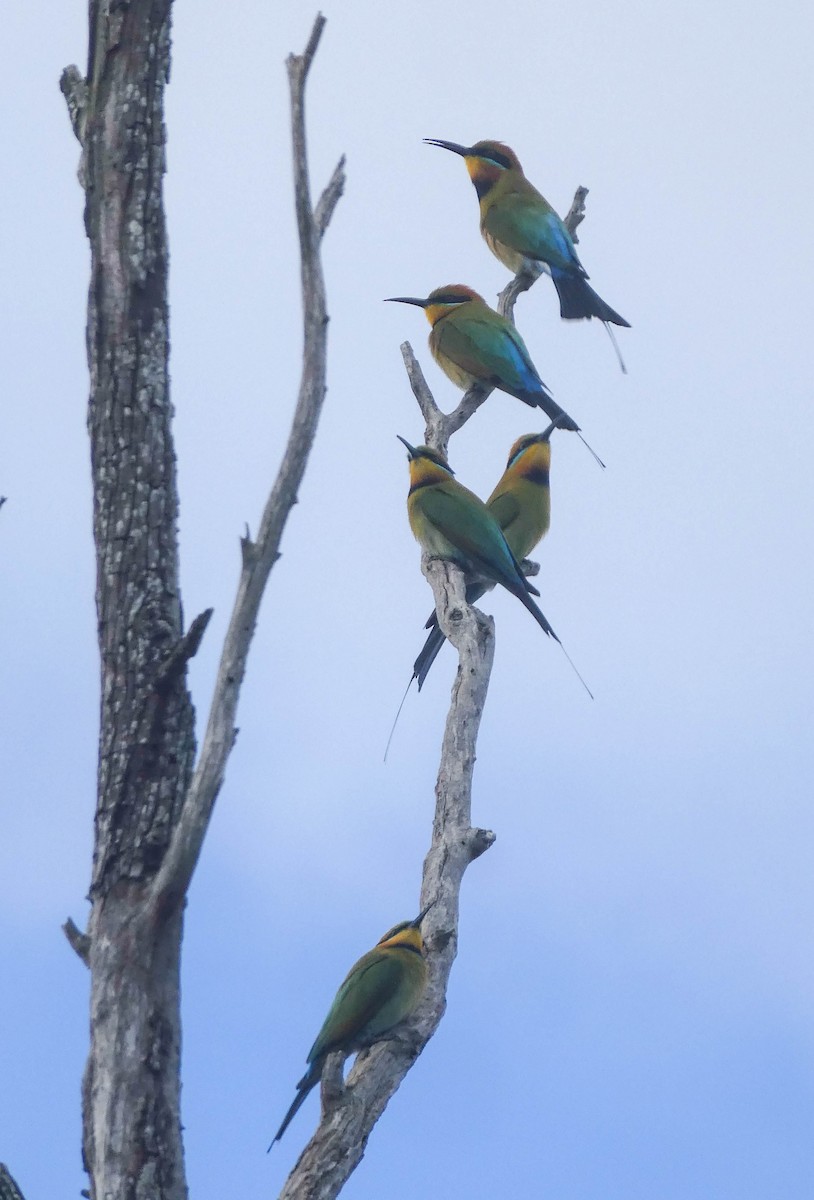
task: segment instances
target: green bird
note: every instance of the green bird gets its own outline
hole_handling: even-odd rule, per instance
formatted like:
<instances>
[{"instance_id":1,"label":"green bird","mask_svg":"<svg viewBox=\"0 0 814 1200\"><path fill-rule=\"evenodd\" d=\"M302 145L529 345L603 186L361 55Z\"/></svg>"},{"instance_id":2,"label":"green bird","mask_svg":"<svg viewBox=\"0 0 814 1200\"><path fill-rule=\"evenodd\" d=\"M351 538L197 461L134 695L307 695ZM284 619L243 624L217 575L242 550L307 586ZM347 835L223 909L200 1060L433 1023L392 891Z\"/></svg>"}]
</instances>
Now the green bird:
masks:
<instances>
[{"instance_id":1,"label":"green bird","mask_svg":"<svg viewBox=\"0 0 814 1200\"><path fill-rule=\"evenodd\" d=\"M414 920L400 923L388 930L375 947L356 962L341 985L307 1058L308 1069L297 1085L297 1094L269 1148L280 1139L307 1096L319 1081L328 1055L339 1050L348 1055L381 1039L414 1011L424 993L428 976L420 925L433 903L424 907Z\"/></svg>"},{"instance_id":2,"label":"green bird","mask_svg":"<svg viewBox=\"0 0 814 1200\"><path fill-rule=\"evenodd\" d=\"M463 157L479 200L481 232L490 249L501 262L515 273L522 269L526 260L542 263L549 271L560 301L561 317L568 320L597 318L602 321L613 341L610 324L629 328L629 322L612 309L588 284L588 275L577 254L573 239L565 224L548 202L526 177L517 156L511 148L499 141L483 140L468 147L440 139L425 139L426 143L444 148Z\"/></svg>"},{"instance_id":3,"label":"green bird","mask_svg":"<svg viewBox=\"0 0 814 1200\"><path fill-rule=\"evenodd\" d=\"M522 435L511 447L505 471L486 502L486 506L501 528L511 552L519 562L527 557L548 531L550 524L550 485L549 478L551 458L550 436L558 422L552 422L543 433ZM416 679L420 690L435 659L446 639L438 624L437 615L434 609L424 627L431 631L414 665L412 679ZM468 604L474 604L495 585L491 580L478 579L467 584L466 599Z\"/></svg>"},{"instance_id":4,"label":"green bird","mask_svg":"<svg viewBox=\"0 0 814 1200\"><path fill-rule=\"evenodd\" d=\"M408 452L410 479L408 502L408 517L413 534L428 555L455 562L471 577L502 585L522 602L546 634L560 641L547 619L531 597L540 594L526 579L495 516L475 494L457 482L445 458L438 452L426 446L414 447L398 434Z\"/></svg>"},{"instance_id":5,"label":"green bird","mask_svg":"<svg viewBox=\"0 0 814 1200\"><path fill-rule=\"evenodd\" d=\"M388 300L422 307L432 328L429 339L430 350L439 366L456 385L464 390L477 383L490 385L521 400L529 406L542 408L551 420L558 420L561 428L578 432L580 427L554 400L534 365L524 342L514 325L489 306L479 294L465 285L455 284L437 288L425 298L393 297Z\"/></svg>"}]
</instances>

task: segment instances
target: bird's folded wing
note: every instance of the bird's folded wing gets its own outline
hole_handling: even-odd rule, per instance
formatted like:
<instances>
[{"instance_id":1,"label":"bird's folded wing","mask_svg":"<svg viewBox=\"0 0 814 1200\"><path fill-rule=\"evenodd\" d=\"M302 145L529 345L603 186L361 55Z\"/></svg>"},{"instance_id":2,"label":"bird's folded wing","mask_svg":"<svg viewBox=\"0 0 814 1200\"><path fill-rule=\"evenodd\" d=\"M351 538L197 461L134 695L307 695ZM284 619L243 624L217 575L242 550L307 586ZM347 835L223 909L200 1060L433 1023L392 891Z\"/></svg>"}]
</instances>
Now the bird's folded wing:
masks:
<instances>
[{"instance_id":1,"label":"bird's folded wing","mask_svg":"<svg viewBox=\"0 0 814 1200\"><path fill-rule=\"evenodd\" d=\"M503 197L489 209L484 219L484 228L494 238L520 252L565 270L581 267L572 239L561 219L548 205L545 211L534 198L511 194Z\"/></svg>"},{"instance_id":2,"label":"bird's folded wing","mask_svg":"<svg viewBox=\"0 0 814 1200\"><path fill-rule=\"evenodd\" d=\"M355 1037L367 1024L376 1011L386 1003L398 988L401 977L400 965L382 950L372 950L359 961L349 974L339 989L329 1012L308 1057L309 1063L334 1048L346 1046L353 1043Z\"/></svg>"},{"instance_id":3,"label":"bird's folded wing","mask_svg":"<svg viewBox=\"0 0 814 1200\"><path fill-rule=\"evenodd\" d=\"M517 333L511 325L495 325L487 318L456 315L455 323L448 321L444 323L438 342L440 351L471 375L497 385L514 389L535 391L541 386L541 382Z\"/></svg>"},{"instance_id":4,"label":"bird's folded wing","mask_svg":"<svg viewBox=\"0 0 814 1200\"><path fill-rule=\"evenodd\" d=\"M455 491L439 485L428 490L422 501L424 515L465 558L475 572L504 583L516 583L519 569L498 526L481 508L473 507L471 500Z\"/></svg>"},{"instance_id":5,"label":"bird's folded wing","mask_svg":"<svg viewBox=\"0 0 814 1200\"><path fill-rule=\"evenodd\" d=\"M512 524L520 515L520 505L516 496L507 491L492 498L487 502L489 510L503 531L505 536Z\"/></svg>"}]
</instances>

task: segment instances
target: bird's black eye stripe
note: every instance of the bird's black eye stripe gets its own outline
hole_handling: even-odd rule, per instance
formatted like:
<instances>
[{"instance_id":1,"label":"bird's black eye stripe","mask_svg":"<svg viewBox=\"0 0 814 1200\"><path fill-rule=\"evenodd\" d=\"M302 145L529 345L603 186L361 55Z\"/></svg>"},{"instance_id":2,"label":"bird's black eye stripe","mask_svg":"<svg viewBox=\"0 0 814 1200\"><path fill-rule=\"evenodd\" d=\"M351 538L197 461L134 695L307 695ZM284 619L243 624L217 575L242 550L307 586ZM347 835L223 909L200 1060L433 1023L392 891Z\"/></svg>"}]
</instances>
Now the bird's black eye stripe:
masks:
<instances>
[{"instance_id":1,"label":"bird's black eye stripe","mask_svg":"<svg viewBox=\"0 0 814 1200\"><path fill-rule=\"evenodd\" d=\"M484 152L479 156L486 160L490 161L505 169L511 169L511 164L508 158L500 152L494 151L490 151L488 152Z\"/></svg>"},{"instance_id":2,"label":"bird's black eye stripe","mask_svg":"<svg viewBox=\"0 0 814 1200\"><path fill-rule=\"evenodd\" d=\"M523 453L532 445L536 443L536 435L535 435L527 439L522 440L517 447L514 453L507 463L507 469L520 458Z\"/></svg>"},{"instance_id":3,"label":"bird's black eye stripe","mask_svg":"<svg viewBox=\"0 0 814 1200\"><path fill-rule=\"evenodd\" d=\"M439 454L433 452L425 453L424 457L425 457L443 469L451 472L449 465L445 459Z\"/></svg>"},{"instance_id":4,"label":"bird's black eye stripe","mask_svg":"<svg viewBox=\"0 0 814 1200\"><path fill-rule=\"evenodd\" d=\"M469 298L456 293L446 293L434 297L432 302L436 304L460 304L465 302Z\"/></svg>"}]
</instances>

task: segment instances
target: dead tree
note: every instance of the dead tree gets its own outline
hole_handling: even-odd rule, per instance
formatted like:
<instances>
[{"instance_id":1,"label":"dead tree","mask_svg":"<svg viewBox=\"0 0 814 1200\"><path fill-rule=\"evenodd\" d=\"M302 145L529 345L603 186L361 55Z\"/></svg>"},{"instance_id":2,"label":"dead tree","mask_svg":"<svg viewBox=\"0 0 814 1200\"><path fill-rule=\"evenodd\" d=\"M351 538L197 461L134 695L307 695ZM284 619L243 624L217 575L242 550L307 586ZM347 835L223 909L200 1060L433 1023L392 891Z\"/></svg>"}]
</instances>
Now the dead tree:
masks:
<instances>
[{"instance_id":1,"label":"dead tree","mask_svg":"<svg viewBox=\"0 0 814 1200\"><path fill-rule=\"evenodd\" d=\"M204 635L211 609L184 626L178 583L177 494L168 371L167 245L162 192L164 157L163 97L169 69L171 0L91 0L88 75L69 66L60 81L81 151L80 182L85 192L85 225L91 248L87 341L90 373L89 426L93 478L101 696L97 809L87 932L68 920L64 930L91 978L90 1051L83 1086L83 1151L92 1200L184 1200L187 1194L181 1137L179 973L184 902L235 736L236 709L259 606L313 442L325 393L327 314L319 246L344 187L343 159L315 206L310 199L303 106L306 80L325 22L318 16L303 55L288 57L297 221L300 246L304 321L304 357L300 389L286 451L254 538L242 538L239 582L202 745L196 757L193 704L186 685L186 667ZM470 799L477 737L493 656L493 621L466 604L463 575L451 564L428 560L422 565L434 591L440 625L460 654L436 787L436 814L421 886L421 903L436 902L425 925L431 979L427 996L413 1019L393 1036L359 1055L346 1084L336 1057L325 1072L321 1122L282 1190L287 1200L335 1197L360 1159L373 1126L443 1016L447 982L457 948L459 890L463 872L495 839L491 832L470 827ZM439 412L407 345L404 349L408 373L426 421L428 442L442 449L488 394L473 389L451 415ZM501 299L505 313L533 277L513 280ZM577 205L569 217L572 230L582 217Z\"/></svg>"},{"instance_id":2,"label":"dead tree","mask_svg":"<svg viewBox=\"0 0 814 1200\"><path fill-rule=\"evenodd\" d=\"M196 652L212 612L203 612L184 629L178 581L177 492L168 373L167 243L163 201L164 145L163 101L170 60L170 0L133 0L117 5L91 0L88 77L68 67L60 82L82 150L80 181L85 191L85 225L91 248L87 338L90 379L89 413L97 568L96 597L101 668L100 744L90 918L84 934L69 920L65 932L91 974L90 1052L83 1086L83 1154L93 1200L184 1200L187 1194L181 1133L179 972L184 901L235 736L235 713L259 604L307 463L325 395L327 315L319 246L345 182L342 160L316 205L311 205L304 126L304 87L325 21L318 17L303 55L289 58L296 207L301 254L304 324L304 358L300 389L287 447L254 539L244 536L237 597L227 633L203 744L196 760L192 702L186 684L186 664Z\"/></svg>"}]
</instances>

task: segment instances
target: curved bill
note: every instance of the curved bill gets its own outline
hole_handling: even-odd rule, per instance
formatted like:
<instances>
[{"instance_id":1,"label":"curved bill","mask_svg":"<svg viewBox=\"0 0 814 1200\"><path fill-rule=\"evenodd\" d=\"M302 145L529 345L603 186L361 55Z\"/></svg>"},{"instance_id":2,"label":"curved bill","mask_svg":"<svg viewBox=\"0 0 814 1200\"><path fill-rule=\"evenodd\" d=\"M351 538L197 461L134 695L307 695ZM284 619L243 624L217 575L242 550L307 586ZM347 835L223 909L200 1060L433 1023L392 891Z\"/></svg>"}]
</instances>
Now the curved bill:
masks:
<instances>
[{"instance_id":1,"label":"curved bill","mask_svg":"<svg viewBox=\"0 0 814 1200\"><path fill-rule=\"evenodd\" d=\"M414 457L416 453L416 448L400 435L396 435L398 440L405 446L408 452L410 459Z\"/></svg>"},{"instance_id":2,"label":"curved bill","mask_svg":"<svg viewBox=\"0 0 814 1200\"><path fill-rule=\"evenodd\" d=\"M385 298L385 302L397 302L409 304L425 308L429 300L411 297L391 297L389 298Z\"/></svg>"},{"instance_id":3,"label":"curved bill","mask_svg":"<svg viewBox=\"0 0 814 1200\"><path fill-rule=\"evenodd\" d=\"M540 436L540 441L549 441L551 434L560 424L563 418L566 414L562 413L555 417Z\"/></svg>"},{"instance_id":4,"label":"curved bill","mask_svg":"<svg viewBox=\"0 0 814 1200\"><path fill-rule=\"evenodd\" d=\"M471 148L453 142L440 139L423 139L424 143L440 147L465 157L469 155Z\"/></svg>"},{"instance_id":5,"label":"curved bill","mask_svg":"<svg viewBox=\"0 0 814 1200\"><path fill-rule=\"evenodd\" d=\"M417 917L409 924L413 927L418 928L424 918L430 910L437 902L437 900L433 900L423 908Z\"/></svg>"}]
</instances>

